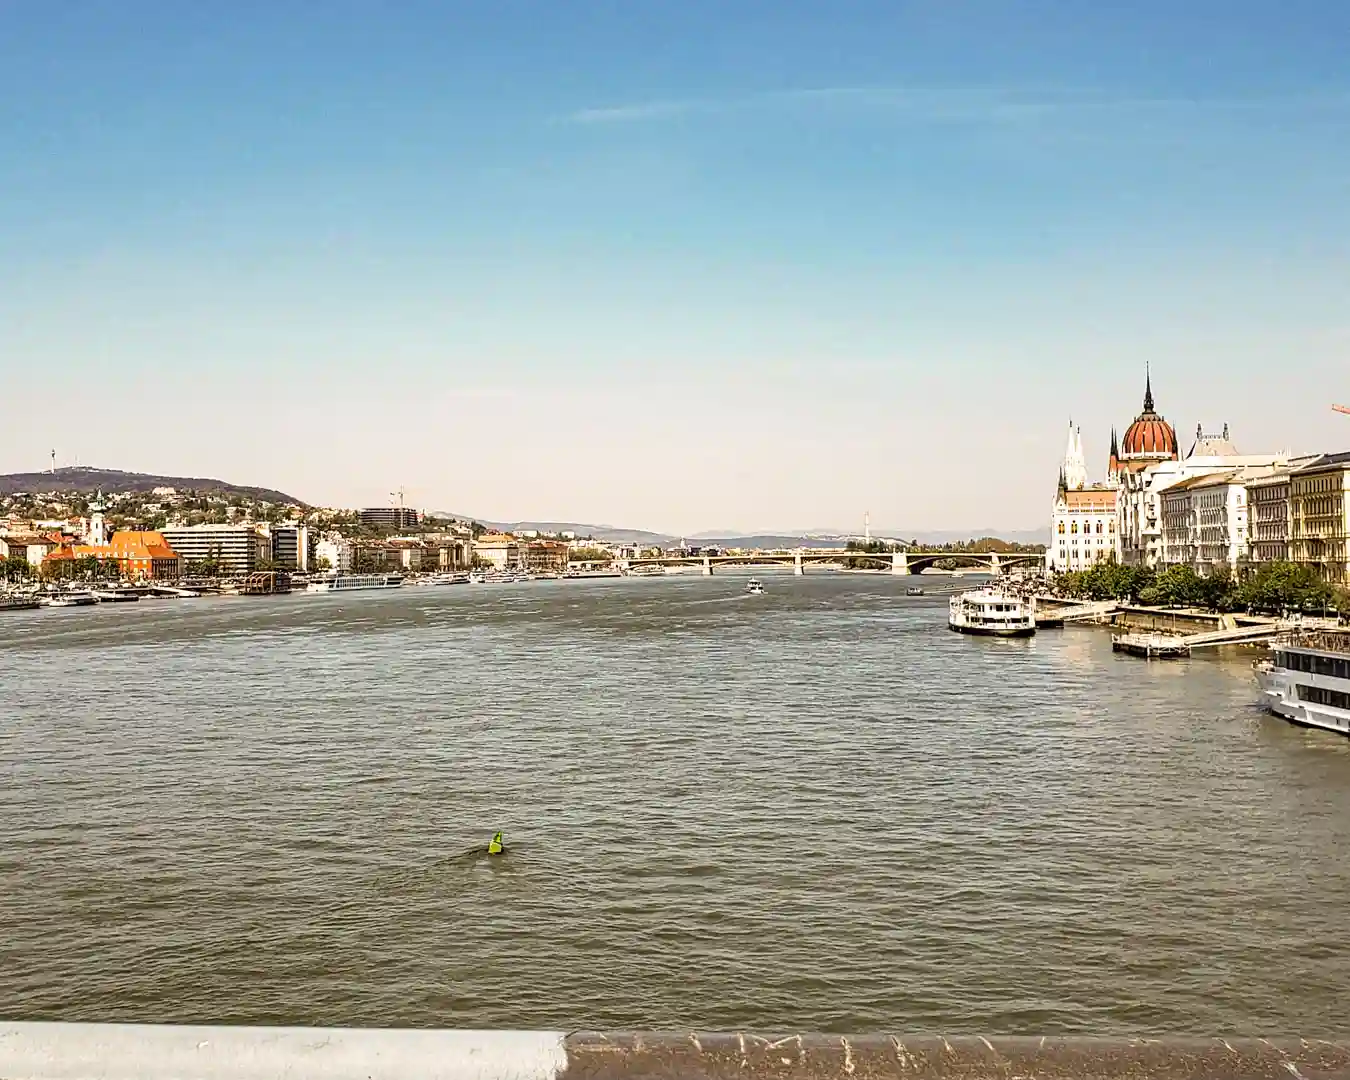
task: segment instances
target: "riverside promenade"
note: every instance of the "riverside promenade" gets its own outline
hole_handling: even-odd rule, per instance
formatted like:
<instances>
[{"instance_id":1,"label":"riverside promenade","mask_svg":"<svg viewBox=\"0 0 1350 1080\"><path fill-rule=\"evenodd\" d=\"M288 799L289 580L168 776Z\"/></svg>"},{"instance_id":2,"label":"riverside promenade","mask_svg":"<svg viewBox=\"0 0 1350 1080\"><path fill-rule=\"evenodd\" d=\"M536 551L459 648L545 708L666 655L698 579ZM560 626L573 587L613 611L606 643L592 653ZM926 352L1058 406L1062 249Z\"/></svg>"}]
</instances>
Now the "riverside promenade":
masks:
<instances>
[{"instance_id":1,"label":"riverside promenade","mask_svg":"<svg viewBox=\"0 0 1350 1080\"><path fill-rule=\"evenodd\" d=\"M884 1078L899 1080L1202 1080L1343 1080L1350 1077L1350 1037L1311 1040L1295 1038L1167 1038L1101 1039L1074 1037L835 1035L723 1033L633 1033L292 1028L0 1022L0 1076L7 1080L495 1080L804 1080Z\"/></svg>"}]
</instances>

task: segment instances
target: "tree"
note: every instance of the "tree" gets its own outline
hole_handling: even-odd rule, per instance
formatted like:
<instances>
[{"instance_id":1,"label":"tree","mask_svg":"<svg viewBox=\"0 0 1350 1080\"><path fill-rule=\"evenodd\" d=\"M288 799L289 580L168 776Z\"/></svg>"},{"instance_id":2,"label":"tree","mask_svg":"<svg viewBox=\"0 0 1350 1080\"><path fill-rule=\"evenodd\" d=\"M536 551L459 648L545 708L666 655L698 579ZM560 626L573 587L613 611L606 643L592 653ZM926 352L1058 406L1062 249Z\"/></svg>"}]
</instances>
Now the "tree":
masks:
<instances>
[{"instance_id":1,"label":"tree","mask_svg":"<svg viewBox=\"0 0 1350 1080\"><path fill-rule=\"evenodd\" d=\"M318 557L315 561L315 569L320 572L332 570L332 565L330 561L327 557Z\"/></svg>"},{"instance_id":2,"label":"tree","mask_svg":"<svg viewBox=\"0 0 1350 1080\"><path fill-rule=\"evenodd\" d=\"M568 556L568 562L599 562L608 563L613 560L613 554L603 549L595 547L583 547L570 550Z\"/></svg>"},{"instance_id":3,"label":"tree","mask_svg":"<svg viewBox=\"0 0 1350 1080\"><path fill-rule=\"evenodd\" d=\"M1238 601L1249 610L1272 614L1278 614L1286 610L1313 610L1327 606L1335 601L1335 592L1310 566L1283 561L1260 563L1245 576L1238 591Z\"/></svg>"},{"instance_id":4,"label":"tree","mask_svg":"<svg viewBox=\"0 0 1350 1080\"><path fill-rule=\"evenodd\" d=\"M1141 599L1145 604L1165 606L1191 606L1201 604L1202 595L1199 575L1188 565L1172 565L1159 572L1152 584L1141 593Z\"/></svg>"},{"instance_id":5,"label":"tree","mask_svg":"<svg viewBox=\"0 0 1350 1080\"><path fill-rule=\"evenodd\" d=\"M34 575L35 569L23 555L12 554L0 562L0 571L3 575L5 581L27 580Z\"/></svg>"}]
</instances>

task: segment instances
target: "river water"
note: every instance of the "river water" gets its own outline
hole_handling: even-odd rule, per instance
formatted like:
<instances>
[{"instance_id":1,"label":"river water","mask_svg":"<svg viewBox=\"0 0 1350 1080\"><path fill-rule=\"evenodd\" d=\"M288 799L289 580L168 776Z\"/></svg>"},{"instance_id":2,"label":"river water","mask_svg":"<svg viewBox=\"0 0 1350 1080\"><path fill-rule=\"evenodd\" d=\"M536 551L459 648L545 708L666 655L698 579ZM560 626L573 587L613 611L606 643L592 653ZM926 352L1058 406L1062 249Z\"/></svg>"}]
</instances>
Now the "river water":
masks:
<instances>
[{"instance_id":1,"label":"river water","mask_svg":"<svg viewBox=\"0 0 1350 1080\"><path fill-rule=\"evenodd\" d=\"M1350 896L1350 743L1290 727L1258 710L1246 657L1154 664L1114 656L1102 630L1075 627L1022 641L979 640L947 633L943 597L907 598L903 578L823 573L767 577L764 597L745 597L738 576L420 588L384 593L175 601L5 614L0 631L0 1018L551 1028L801 1029L830 1031L1316 1033L1342 1029L1350 994L1350 949L1339 919ZM474 852L502 828L508 854L490 861Z\"/></svg>"}]
</instances>

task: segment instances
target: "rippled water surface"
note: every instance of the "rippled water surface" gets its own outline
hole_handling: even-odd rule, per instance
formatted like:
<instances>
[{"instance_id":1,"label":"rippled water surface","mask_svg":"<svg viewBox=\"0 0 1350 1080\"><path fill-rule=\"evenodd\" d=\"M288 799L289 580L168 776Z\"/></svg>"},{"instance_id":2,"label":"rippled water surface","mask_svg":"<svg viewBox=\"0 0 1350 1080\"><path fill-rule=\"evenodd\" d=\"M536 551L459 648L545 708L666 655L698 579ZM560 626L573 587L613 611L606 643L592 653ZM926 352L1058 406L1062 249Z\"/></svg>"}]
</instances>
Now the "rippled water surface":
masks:
<instances>
[{"instance_id":1,"label":"rippled water surface","mask_svg":"<svg viewBox=\"0 0 1350 1080\"><path fill-rule=\"evenodd\" d=\"M747 598L737 577L409 589L387 593L153 602L0 615L0 1017L498 1027L909 1029L982 1032L1341 1031L1350 994L1350 949L1340 924L1350 893L1350 746L1332 736L1289 728L1257 708L1246 658L1163 664L1114 657L1104 632L1079 627L1006 643L948 634L942 597L907 598L899 578L823 574L768 577L765 597ZM491 862L473 853L500 827L510 853Z\"/></svg>"}]
</instances>

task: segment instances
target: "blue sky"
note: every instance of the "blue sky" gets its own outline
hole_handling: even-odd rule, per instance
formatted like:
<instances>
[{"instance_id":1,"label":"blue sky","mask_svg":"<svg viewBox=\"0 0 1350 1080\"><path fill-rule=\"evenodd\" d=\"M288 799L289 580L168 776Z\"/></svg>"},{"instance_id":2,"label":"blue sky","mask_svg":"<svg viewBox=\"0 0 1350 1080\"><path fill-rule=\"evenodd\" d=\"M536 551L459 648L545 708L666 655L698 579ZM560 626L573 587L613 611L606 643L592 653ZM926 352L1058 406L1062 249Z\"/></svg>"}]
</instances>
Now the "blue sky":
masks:
<instances>
[{"instance_id":1,"label":"blue sky","mask_svg":"<svg viewBox=\"0 0 1350 1080\"><path fill-rule=\"evenodd\" d=\"M1147 360L1160 406L1183 434L1228 423L1242 451L1345 449L1350 423L1328 409L1350 393L1350 7L1330 2L833 2L305 3L0 2L0 472L40 467L54 446L61 460L279 485L313 501L365 504L402 485L419 504L491 517L593 520L679 531L875 523L904 529L1042 526L1069 415L1079 422L1098 474L1110 431L1138 411Z\"/></svg>"}]
</instances>

